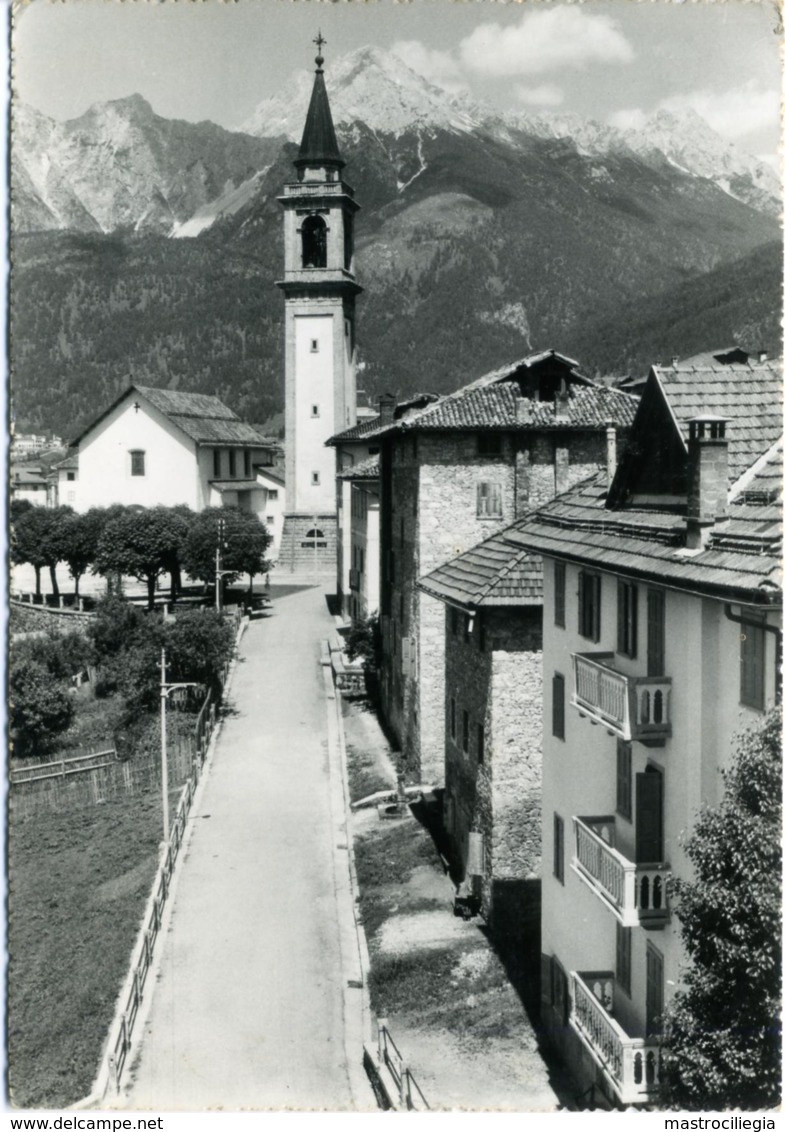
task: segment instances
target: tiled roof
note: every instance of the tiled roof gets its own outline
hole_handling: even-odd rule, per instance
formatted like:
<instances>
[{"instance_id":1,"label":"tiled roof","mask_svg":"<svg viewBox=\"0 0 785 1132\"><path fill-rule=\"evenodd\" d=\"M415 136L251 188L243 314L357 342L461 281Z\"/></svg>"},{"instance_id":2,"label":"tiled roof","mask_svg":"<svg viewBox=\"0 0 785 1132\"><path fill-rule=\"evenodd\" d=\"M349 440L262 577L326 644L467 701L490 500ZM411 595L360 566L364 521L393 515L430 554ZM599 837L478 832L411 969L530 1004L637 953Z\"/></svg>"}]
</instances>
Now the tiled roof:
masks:
<instances>
[{"instance_id":1,"label":"tiled roof","mask_svg":"<svg viewBox=\"0 0 785 1132\"><path fill-rule=\"evenodd\" d=\"M418 587L439 600L469 608L496 606L519 606L540 605L542 601L542 563L540 557L506 541L502 532L494 535L436 569L418 581Z\"/></svg>"},{"instance_id":2,"label":"tiled roof","mask_svg":"<svg viewBox=\"0 0 785 1132\"><path fill-rule=\"evenodd\" d=\"M577 385L569 386L567 404L563 409L557 401L538 401L520 396L516 382L498 380L491 384L462 390L441 400L410 419L399 424L402 429L434 430L457 429L578 429L602 426L610 420L622 427L630 427L639 401L626 393L605 387Z\"/></svg>"},{"instance_id":3,"label":"tiled roof","mask_svg":"<svg viewBox=\"0 0 785 1132\"><path fill-rule=\"evenodd\" d=\"M269 447L269 441L252 426L240 420L237 415L215 396L149 387L134 384L127 389L80 433L70 444L76 445L102 420L118 405L134 392L141 395L198 444L205 443L219 443L230 446Z\"/></svg>"},{"instance_id":4,"label":"tiled roof","mask_svg":"<svg viewBox=\"0 0 785 1132\"><path fill-rule=\"evenodd\" d=\"M333 446L336 443L340 443L360 440L368 436L373 435L381 431L381 417L378 415L372 418L366 418L358 422L350 428L330 438L326 443Z\"/></svg>"},{"instance_id":5,"label":"tiled roof","mask_svg":"<svg viewBox=\"0 0 785 1132\"><path fill-rule=\"evenodd\" d=\"M687 421L692 417L703 413L728 417L729 468L731 484L735 482L751 464L776 443L782 428L782 371L778 365L768 362L754 365L746 364L668 368L655 366L652 371L662 386L685 444L688 433Z\"/></svg>"},{"instance_id":6,"label":"tiled roof","mask_svg":"<svg viewBox=\"0 0 785 1132\"><path fill-rule=\"evenodd\" d=\"M52 467L53 470L78 470L78 454L71 454L60 461L53 464Z\"/></svg>"},{"instance_id":7,"label":"tiled roof","mask_svg":"<svg viewBox=\"0 0 785 1132\"><path fill-rule=\"evenodd\" d=\"M268 478L279 484L283 485L285 481L284 475L277 468L264 465L254 465L254 469L258 475Z\"/></svg>"},{"instance_id":8,"label":"tiled roof","mask_svg":"<svg viewBox=\"0 0 785 1132\"><path fill-rule=\"evenodd\" d=\"M722 597L767 602L780 588L781 506L754 506L739 502L731 505L729 522L717 526L705 550L685 551L685 515L626 507L617 511L605 509L607 490L604 475L597 475L506 530L505 536L513 545L559 558L593 564L599 568Z\"/></svg>"},{"instance_id":9,"label":"tiled roof","mask_svg":"<svg viewBox=\"0 0 785 1132\"><path fill-rule=\"evenodd\" d=\"M256 480L246 479L248 480L209 480L210 486L221 492L228 491L246 491L261 488Z\"/></svg>"},{"instance_id":10,"label":"tiled roof","mask_svg":"<svg viewBox=\"0 0 785 1132\"><path fill-rule=\"evenodd\" d=\"M338 478L346 480L358 479L373 479L379 477L379 460L377 456L372 456L356 464L349 466L338 473Z\"/></svg>"}]
</instances>

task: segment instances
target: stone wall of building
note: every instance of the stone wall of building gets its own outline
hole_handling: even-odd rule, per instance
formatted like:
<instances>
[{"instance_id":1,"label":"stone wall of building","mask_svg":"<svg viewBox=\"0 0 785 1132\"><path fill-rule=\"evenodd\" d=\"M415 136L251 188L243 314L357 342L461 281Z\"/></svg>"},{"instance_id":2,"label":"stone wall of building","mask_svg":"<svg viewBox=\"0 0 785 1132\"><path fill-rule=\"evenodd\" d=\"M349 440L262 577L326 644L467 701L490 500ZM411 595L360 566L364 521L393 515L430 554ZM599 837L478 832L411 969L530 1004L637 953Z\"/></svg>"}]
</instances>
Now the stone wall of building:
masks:
<instances>
[{"instance_id":1,"label":"stone wall of building","mask_svg":"<svg viewBox=\"0 0 785 1132\"><path fill-rule=\"evenodd\" d=\"M470 830L484 834L484 874L478 888L483 913L491 922L505 911L495 906L505 881L535 881L540 872L540 792L542 724L542 629L540 608L486 610L475 617L470 632L466 615L448 610L445 637L445 791L446 821L456 860L466 867ZM477 726L481 723L484 733L481 753Z\"/></svg>"}]
</instances>

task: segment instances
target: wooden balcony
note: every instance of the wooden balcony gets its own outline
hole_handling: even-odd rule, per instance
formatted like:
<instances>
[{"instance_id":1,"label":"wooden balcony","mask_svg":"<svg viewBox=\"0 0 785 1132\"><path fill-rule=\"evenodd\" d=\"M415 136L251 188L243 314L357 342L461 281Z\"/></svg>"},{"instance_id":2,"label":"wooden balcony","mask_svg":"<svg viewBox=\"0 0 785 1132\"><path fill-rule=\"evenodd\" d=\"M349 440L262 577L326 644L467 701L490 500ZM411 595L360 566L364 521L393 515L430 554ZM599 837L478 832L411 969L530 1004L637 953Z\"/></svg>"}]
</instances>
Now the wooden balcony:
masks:
<instances>
[{"instance_id":1,"label":"wooden balcony","mask_svg":"<svg viewBox=\"0 0 785 1132\"><path fill-rule=\"evenodd\" d=\"M602 725L624 740L653 741L659 742L671 735L670 710L671 679L667 677L631 677L619 670L616 653L573 653L573 692L571 703L581 714Z\"/></svg>"},{"instance_id":2,"label":"wooden balcony","mask_svg":"<svg viewBox=\"0 0 785 1132\"><path fill-rule=\"evenodd\" d=\"M625 927L639 926L650 929L659 928L670 919L668 892L669 867L662 864L637 864L627 859L615 848L616 834L614 817L573 817L576 851L572 863L573 870Z\"/></svg>"},{"instance_id":3,"label":"wooden balcony","mask_svg":"<svg viewBox=\"0 0 785 1132\"><path fill-rule=\"evenodd\" d=\"M614 1017L615 977L611 971L596 972L570 972L571 998L570 1023L590 1053L622 1104L645 1104L654 1101L659 1088L660 1056L659 1043L654 1039L629 1036Z\"/></svg>"}]
</instances>

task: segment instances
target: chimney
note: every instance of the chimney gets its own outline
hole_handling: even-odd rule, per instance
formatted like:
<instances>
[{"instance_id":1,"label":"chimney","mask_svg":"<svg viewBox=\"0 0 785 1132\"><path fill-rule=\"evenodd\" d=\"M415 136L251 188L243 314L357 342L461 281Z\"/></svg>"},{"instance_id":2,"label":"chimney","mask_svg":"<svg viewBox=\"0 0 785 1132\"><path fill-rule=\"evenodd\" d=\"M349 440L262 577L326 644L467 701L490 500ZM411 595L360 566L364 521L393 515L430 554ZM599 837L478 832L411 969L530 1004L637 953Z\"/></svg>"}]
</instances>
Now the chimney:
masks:
<instances>
[{"instance_id":1,"label":"chimney","mask_svg":"<svg viewBox=\"0 0 785 1132\"><path fill-rule=\"evenodd\" d=\"M727 518L728 474L728 445L725 435L726 417L703 415L689 419L688 463L687 549L700 549L705 546L714 524Z\"/></svg>"},{"instance_id":2,"label":"chimney","mask_svg":"<svg viewBox=\"0 0 785 1132\"><path fill-rule=\"evenodd\" d=\"M671 365L673 369L677 369L679 362L679 356L672 356Z\"/></svg>"},{"instance_id":3,"label":"chimney","mask_svg":"<svg viewBox=\"0 0 785 1132\"><path fill-rule=\"evenodd\" d=\"M393 423L395 404L395 397L390 393L384 393L379 400L379 408L380 424L383 428Z\"/></svg>"},{"instance_id":4,"label":"chimney","mask_svg":"<svg viewBox=\"0 0 785 1132\"><path fill-rule=\"evenodd\" d=\"M569 420L570 415L569 406L569 392L566 388L561 390L556 391L554 395L555 417L556 421L564 421Z\"/></svg>"},{"instance_id":5,"label":"chimney","mask_svg":"<svg viewBox=\"0 0 785 1132\"><path fill-rule=\"evenodd\" d=\"M759 350L758 355L758 360L760 364L765 363L768 359L768 352L765 350Z\"/></svg>"},{"instance_id":6,"label":"chimney","mask_svg":"<svg viewBox=\"0 0 785 1132\"><path fill-rule=\"evenodd\" d=\"M607 480L608 488L610 488L616 473L617 461L617 432L613 421L606 421L606 450Z\"/></svg>"}]
</instances>

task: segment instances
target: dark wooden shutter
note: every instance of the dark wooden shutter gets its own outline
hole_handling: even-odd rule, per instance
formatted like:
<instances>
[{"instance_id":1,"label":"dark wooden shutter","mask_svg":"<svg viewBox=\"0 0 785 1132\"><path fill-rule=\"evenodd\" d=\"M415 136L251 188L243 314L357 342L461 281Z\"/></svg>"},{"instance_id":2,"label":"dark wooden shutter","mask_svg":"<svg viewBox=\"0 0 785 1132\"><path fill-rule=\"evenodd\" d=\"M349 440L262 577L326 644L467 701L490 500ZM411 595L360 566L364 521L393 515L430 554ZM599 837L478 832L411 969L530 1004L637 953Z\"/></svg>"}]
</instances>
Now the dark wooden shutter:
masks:
<instances>
[{"instance_id":1,"label":"dark wooden shutter","mask_svg":"<svg viewBox=\"0 0 785 1132\"><path fill-rule=\"evenodd\" d=\"M554 736L564 740L565 734L565 682L563 674L555 673L552 680L552 732Z\"/></svg>"},{"instance_id":2,"label":"dark wooden shutter","mask_svg":"<svg viewBox=\"0 0 785 1132\"><path fill-rule=\"evenodd\" d=\"M647 595L647 675L652 676L661 676L665 674L665 649L664 628L665 596L663 592L649 589Z\"/></svg>"},{"instance_id":3,"label":"dark wooden shutter","mask_svg":"<svg viewBox=\"0 0 785 1132\"><path fill-rule=\"evenodd\" d=\"M592 640L599 642L601 635L601 576L595 575L590 580L592 584L591 589L593 594L592 609Z\"/></svg>"},{"instance_id":4,"label":"dark wooden shutter","mask_svg":"<svg viewBox=\"0 0 785 1132\"><path fill-rule=\"evenodd\" d=\"M743 704L763 710L764 706L765 672L765 634L761 627L753 623L745 623L740 626L741 636L741 678L740 699Z\"/></svg>"},{"instance_id":5,"label":"dark wooden shutter","mask_svg":"<svg viewBox=\"0 0 785 1132\"><path fill-rule=\"evenodd\" d=\"M632 754L631 743L621 740L617 740L617 773L616 796L616 810L618 814L630 820L632 819Z\"/></svg>"},{"instance_id":6,"label":"dark wooden shutter","mask_svg":"<svg viewBox=\"0 0 785 1132\"><path fill-rule=\"evenodd\" d=\"M566 590L565 563L556 561L554 569L554 625L561 627L565 627L565 594Z\"/></svg>"},{"instance_id":7,"label":"dark wooden shutter","mask_svg":"<svg viewBox=\"0 0 785 1132\"><path fill-rule=\"evenodd\" d=\"M660 1019L664 1009L664 964L662 955L652 945L648 943L646 957L646 1032L647 1036L658 1034L661 1030L661 1024Z\"/></svg>"},{"instance_id":8,"label":"dark wooden shutter","mask_svg":"<svg viewBox=\"0 0 785 1132\"><path fill-rule=\"evenodd\" d=\"M579 571L578 576L578 629L581 636L587 636L586 623L586 577L583 571Z\"/></svg>"},{"instance_id":9,"label":"dark wooden shutter","mask_svg":"<svg viewBox=\"0 0 785 1132\"><path fill-rule=\"evenodd\" d=\"M650 769L645 772L636 774L636 805L635 824L636 846L636 862L640 864L649 863L661 863L663 854L663 780L660 772Z\"/></svg>"}]
</instances>

